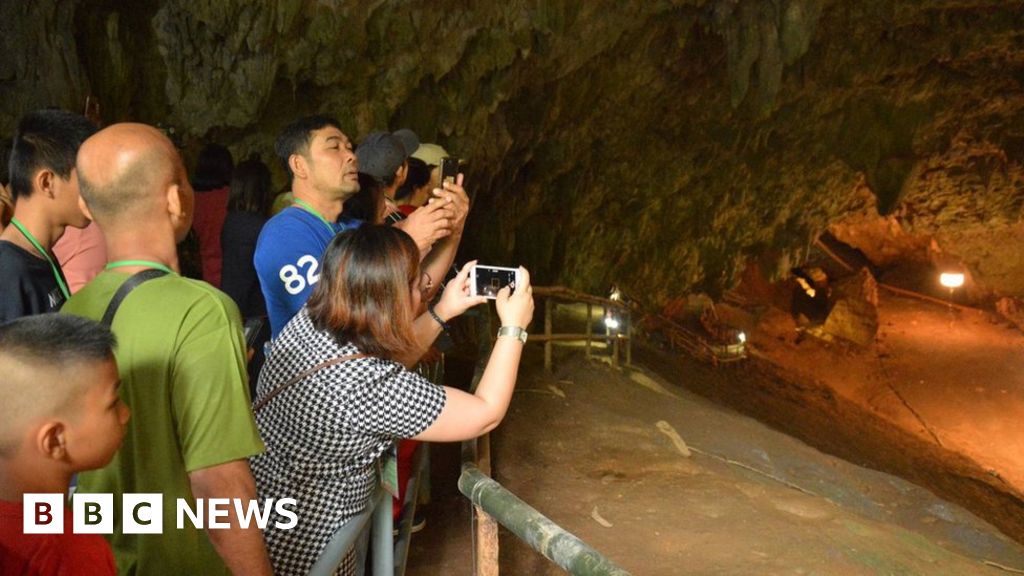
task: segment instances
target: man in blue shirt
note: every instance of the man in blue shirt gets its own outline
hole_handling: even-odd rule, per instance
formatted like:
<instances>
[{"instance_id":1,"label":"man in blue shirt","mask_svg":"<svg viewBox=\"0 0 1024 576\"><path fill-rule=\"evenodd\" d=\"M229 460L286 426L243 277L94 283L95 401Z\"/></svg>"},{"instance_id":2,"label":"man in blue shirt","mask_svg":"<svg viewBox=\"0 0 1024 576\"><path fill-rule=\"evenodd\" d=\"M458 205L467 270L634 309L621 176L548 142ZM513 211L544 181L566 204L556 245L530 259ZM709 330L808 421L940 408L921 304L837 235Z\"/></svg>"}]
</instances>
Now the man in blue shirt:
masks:
<instances>
[{"instance_id":1,"label":"man in blue shirt","mask_svg":"<svg viewBox=\"0 0 1024 576\"><path fill-rule=\"evenodd\" d=\"M329 242L337 233L359 225L359 221L340 218L343 202L359 190L356 159L351 142L340 129L336 120L323 116L315 116L300 120L286 128L275 143L275 150L284 162L292 179L293 204L269 220L261 231L255 251L254 263L266 302L273 337L277 334L306 301L319 277L319 261Z\"/></svg>"},{"instance_id":2,"label":"man in blue shirt","mask_svg":"<svg viewBox=\"0 0 1024 576\"><path fill-rule=\"evenodd\" d=\"M318 115L300 119L286 127L275 143L276 154L284 163L292 179L293 205L286 208L269 220L260 233L255 252L254 263L266 301L272 337L276 336L307 300L320 276L320 260L330 241L338 233L362 223L342 216L343 202L359 190L358 175L358 162L351 142L341 129L336 119ZM435 242L452 234L453 228L457 226L460 233L468 208L456 210L453 204L461 206L450 194L401 227L420 245L432 246Z\"/></svg>"}]
</instances>

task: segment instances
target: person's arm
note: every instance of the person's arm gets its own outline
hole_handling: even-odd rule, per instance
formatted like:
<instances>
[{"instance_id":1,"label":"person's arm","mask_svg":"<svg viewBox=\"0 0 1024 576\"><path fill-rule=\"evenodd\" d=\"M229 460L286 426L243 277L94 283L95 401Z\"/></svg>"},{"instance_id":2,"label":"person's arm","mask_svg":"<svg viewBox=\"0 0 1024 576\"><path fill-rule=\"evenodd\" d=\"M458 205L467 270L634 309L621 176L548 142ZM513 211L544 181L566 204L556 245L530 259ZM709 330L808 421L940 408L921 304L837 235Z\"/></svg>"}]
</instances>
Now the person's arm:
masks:
<instances>
[{"instance_id":1,"label":"person's arm","mask_svg":"<svg viewBox=\"0 0 1024 576\"><path fill-rule=\"evenodd\" d=\"M429 252L436 242L450 235L452 231L452 226L456 215L453 208L451 198L432 202L416 210L408 217L398 222L394 225L408 234L416 243L421 255L421 259Z\"/></svg>"},{"instance_id":2,"label":"person's arm","mask_svg":"<svg viewBox=\"0 0 1024 576\"><path fill-rule=\"evenodd\" d=\"M304 222L283 213L265 224L259 235L253 257L253 262L266 304L273 335L276 336L307 301L320 277L320 259L329 239L324 240L320 229L310 229Z\"/></svg>"},{"instance_id":3,"label":"person's arm","mask_svg":"<svg viewBox=\"0 0 1024 576\"><path fill-rule=\"evenodd\" d=\"M431 301L442 287L442 283L454 261L461 238L461 229L456 237L454 233L435 244L425 257L421 265L421 270L431 279L431 286L424 294L424 301Z\"/></svg>"},{"instance_id":4,"label":"person's arm","mask_svg":"<svg viewBox=\"0 0 1024 576\"><path fill-rule=\"evenodd\" d=\"M487 433L498 425L505 415L513 393L523 346L519 339L510 337L499 337L496 341L487 365L475 393L471 394L445 386L446 399L444 407L436 420L420 434L413 437L417 440L438 442L466 440ZM521 268L522 280L512 294L507 286L498 292L496 306L502 325L526 328L532 319L534 306L528 272Z\"/></svg>"},{"instance_id":5,"label":"person's arm","mask_svg":"<svg viewBox=\"0 0 1024 576\"><path fill-rule=\"evenodd\" d=\"M175 342L177 350L172 371L171 406L180 453L187 471L193 496L197 498L239 498L247 505L257 494L255 482L248 465L248 458L264 450L252 414L245 367L245 346L238 307L224 294L198 283L194 287L182 281L179 289L200 292L177 328L183 336ZM208 537L227 566L236 574L271 574L270 566L260 528L251 524L245 530L239 526L232 505L228 520L232 528L207 530Z\"/></svg>"},{"instance_id":6,"label":"person's arm","mask_svg":"<svg viewBox=\"0 0 1024 576\"><path fill-rule=\"evenodd\" d=\"M262 532L254 522L247 528L241 528L233 505L226 519L231 528L221 529L211 529L206 531L216 551L233 574L272 575L272 569L265 545ZM246 460L237 460L189 472L189 478L192 492L195 498L208 499L212 498L239 499L247 506L249 501L257 499L256 485Z\"/></svg>"},{"instance_id":7,"label":"person's arm","mask_svg":"<svg viewBox=\"0 0 1024 576\"><path fill-rule=\"evenodd\" d=\"M441 288L443 281L454 261L461 239L470 207L469 197L462 186L463 180L463 175L459 173L456 184L444 183L444 189L434 189L431 203L442 201L449 204L454 215L451 225L451 234L437 242L424 258L422 264L422 270L432 279L432 286L425 295L425 300L431 300Z\"/></svg>"},{"instance_id":8,"label":"person's arm","mask_svg":"<svg viewBox=\"0 0 1024 576\"><path fill-rule=\"evenodd\" d=\"M413 323L413 330L417 345L415 349L396 359L401 364L411 369L416 365L443 330L442 326L427 312L423 312ZM448 322L449 318L442 317L443 321Z\"/></svg>"},{"instance_id":9,"label":"person's arm","mask_svg":"<svg viewBox=\"0 0 1024 576\"><path fill-rule=\"evenodd\" d=\"M472 307L487 301L483 296L469 296L469 273L474 261L467 264L447 286L443 295L434 308L435 313L446 323ZM426 310L414 321L413 330L417 344L416 348L396 360L407 367L412 368L419 360L443 330L441 324Z\"/></svg>"}]
</instances>

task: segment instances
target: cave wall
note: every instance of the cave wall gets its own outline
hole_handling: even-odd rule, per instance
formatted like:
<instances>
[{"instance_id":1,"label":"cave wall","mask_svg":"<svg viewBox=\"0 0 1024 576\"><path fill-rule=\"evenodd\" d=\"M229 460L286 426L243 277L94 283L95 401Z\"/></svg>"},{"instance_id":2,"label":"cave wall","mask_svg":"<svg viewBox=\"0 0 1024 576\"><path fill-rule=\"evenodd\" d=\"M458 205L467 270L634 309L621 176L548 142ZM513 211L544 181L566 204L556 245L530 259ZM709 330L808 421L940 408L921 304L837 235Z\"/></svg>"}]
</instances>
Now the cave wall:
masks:
<instances>
[{"instance_id":1,"label":"cave wall","mask_svg":"<svg viewBox=\"0 0 1024 576\"><path fill-rule=\"evenodd\" d=\"M551 2L508 0L499 3L371 1L144 0L127 4L110 0L41 0L0 3L0 45L9 56L0 62L0 134L10 134L21 112L48 104L81 110L86 94L99 96L105 122L133 119L173 128L189 154L209 139L228 144L238 157L257 151L269 161L274 134L297 116L320 111L337 115L350 136L359 137L375 129L406 127L466 158L470 185L476 195L466 252L493 262L530 265L539 283L558 283L599 293L615 282L644 303L657 304L695 289L715 294L731 286L749 259L773 274L805 259L815 237L829 226L847 224L847 240L858 244L857 222L881 218L917 247L931 245L970 268L973 278L994 294L1024 294L1024 259L1013 240L1024 236L1020 222L1024 181L1024 1L718 0Z\"/></svg>"}]
</instances>

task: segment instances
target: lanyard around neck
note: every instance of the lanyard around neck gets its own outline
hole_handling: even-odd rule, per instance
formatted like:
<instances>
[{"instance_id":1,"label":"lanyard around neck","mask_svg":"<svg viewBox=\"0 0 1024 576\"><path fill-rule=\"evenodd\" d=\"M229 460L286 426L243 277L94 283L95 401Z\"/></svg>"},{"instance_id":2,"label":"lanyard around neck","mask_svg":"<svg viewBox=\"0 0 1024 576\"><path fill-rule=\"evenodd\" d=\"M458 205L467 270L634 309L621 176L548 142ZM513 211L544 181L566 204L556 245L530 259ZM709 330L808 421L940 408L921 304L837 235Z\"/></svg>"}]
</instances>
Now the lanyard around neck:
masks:
<instances>
[{"instance_id":1,"label":"lanyard around neck","mask_svg":"<svg viewBox=\"0 0 1024 576\"><path fill-rule=\"evenodd\" d=\"M325 224L332 235L336 232L332 224L314 208L309 204L303 200L296 198L294 200L294 204L309 212L315 216Z\"/></svg>"},{"instance_id":2,"label":"lanyard around neck","mask_svg":"<svg viewBox=\"0 0 1024 576\"><path fill-rule=\"evenodd\" d=\"M65 300L70 299L70 292L63 279L56 263L47 250L44 249L38 241L16 218L12 218L10 222L25 238L37 251L39 251L50 265L55 279L58 286L65 298Z\"/></svg>"},{"instance_id":3,"label":"lanyard around neck","mask_svg":"<svg viewBox=\"0 0 1024 576\"><path fill-rule=\"evenodd\" d=\"M109 262L104 268L105 270L109 270L120 267L138 266L161 270L169 274L176 274L176 272L167 266L157 262L146 260L118 260L120 261Z\"/></svg>"}]
</instances>

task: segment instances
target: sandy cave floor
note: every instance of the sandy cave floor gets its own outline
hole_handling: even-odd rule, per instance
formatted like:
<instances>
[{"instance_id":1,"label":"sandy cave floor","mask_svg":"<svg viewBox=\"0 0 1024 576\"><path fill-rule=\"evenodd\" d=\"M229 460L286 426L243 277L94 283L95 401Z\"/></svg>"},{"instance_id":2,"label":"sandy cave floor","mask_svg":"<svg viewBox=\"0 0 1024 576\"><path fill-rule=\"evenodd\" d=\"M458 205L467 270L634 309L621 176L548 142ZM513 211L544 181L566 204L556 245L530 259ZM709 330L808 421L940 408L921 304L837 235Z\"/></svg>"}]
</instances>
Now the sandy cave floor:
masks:
<instances>
[{"instance_id":1,"label":"sandy cave floor","mask_svg":"<svg viewBox=\"0 0 1024 576\"><path fill-rule=\"evenodd\" d=\"M984 512L990 507L1004 509L1008 493L1014 503L1021 470L1020 431L1015 430L1024 392L1017 370L1024 338L978 313L964 312L952 316L943 308L904 299L884 298L880 310L882 328L876 348L859 351L765 330L752 332L752 360L743 366L715 369L688 359L650 349L637 351L638 371L618 370L562 349L552 376L540 370L540 347L531 347L509 416L493 437L495 477L518 495L635 574L997 574L1024 568L1024 548L951 500ZM458 465L457 446L434 448L434 500L426 509L428 528L413 539L409 574L470 574L469 506L455 488ZM504 532L500 543L503 574L555 574L561 571ZM849 460L909 476L947 497L945 501L913 483L827 455L740 413L735 408ZM997 518L995 522L1012 534L1015 522ZM673 434L693 450L684 457Z\"/></svg>"}]
</instances>

